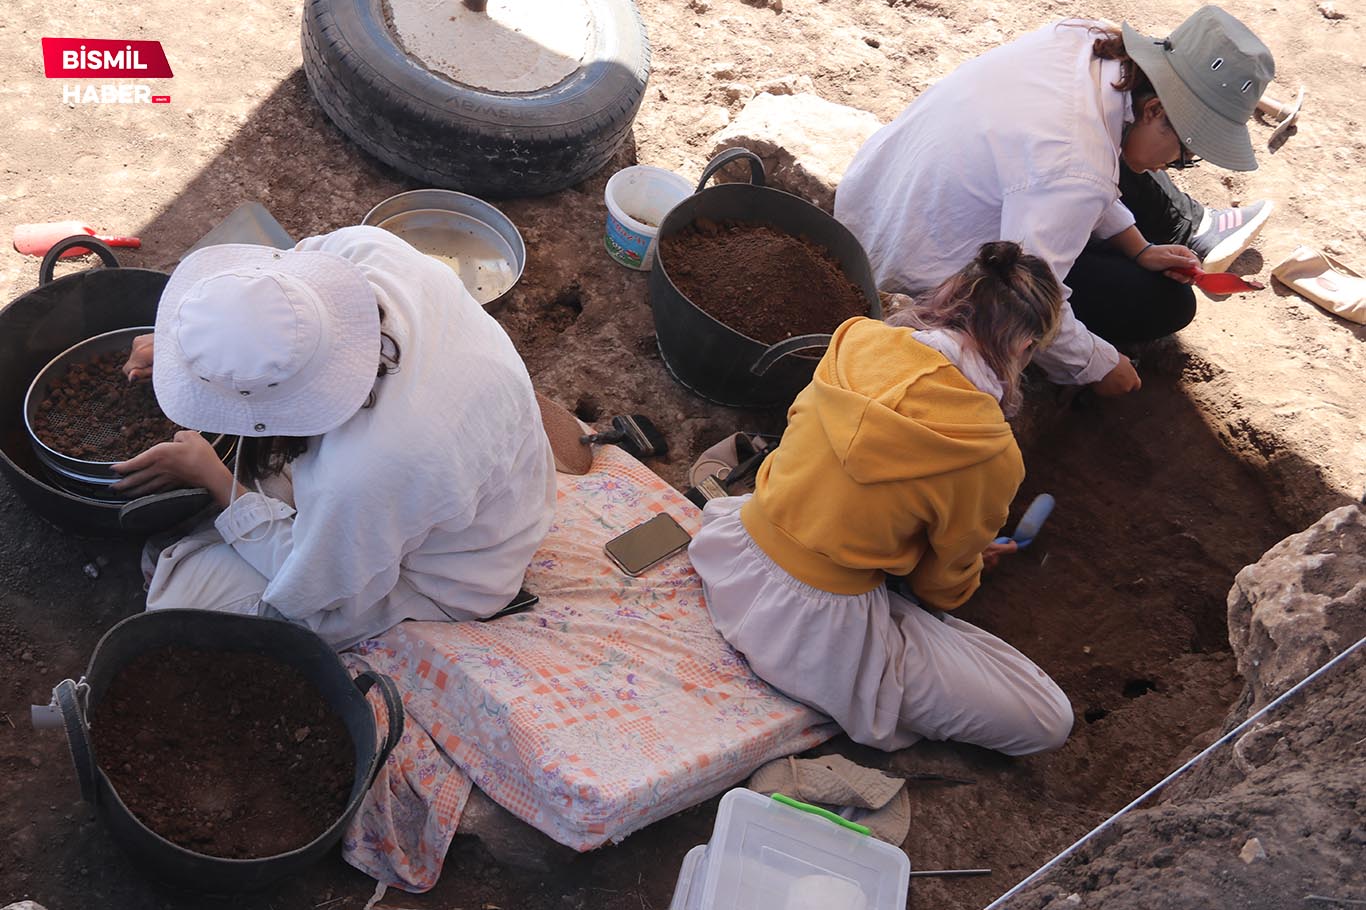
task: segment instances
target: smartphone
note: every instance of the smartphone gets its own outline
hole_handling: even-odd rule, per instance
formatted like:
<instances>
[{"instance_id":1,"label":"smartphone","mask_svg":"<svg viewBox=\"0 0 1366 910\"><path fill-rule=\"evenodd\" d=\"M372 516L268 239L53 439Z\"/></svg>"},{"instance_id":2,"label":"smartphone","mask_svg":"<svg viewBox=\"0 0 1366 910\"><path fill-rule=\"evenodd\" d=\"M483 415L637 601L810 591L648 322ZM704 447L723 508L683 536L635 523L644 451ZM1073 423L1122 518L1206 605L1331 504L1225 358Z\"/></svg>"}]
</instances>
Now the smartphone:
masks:
<instances>
[{"instance_id":1,"label":"smartphone","mask_svg":"<svg viewBox=\"0 0 1366 910\"><path fill-rule=\"evenodd\" d=\"M539 601L539 597L523 589L519 590L513 599L502 609L487 619L494 619L527 611Z\"/></svg>"},{"instance_id":2,"label":"smartphone","mask_svg":"<svg viewBox=\"0 0 1366 910\"><path fill-rule=\"evenodd\" d=\"M606 542L604 549L607 555L622 571L631 576L638 576L665 559L685 549L692 539L689 534L672 516L662 513Z\"/></svg>"}]
</instances>

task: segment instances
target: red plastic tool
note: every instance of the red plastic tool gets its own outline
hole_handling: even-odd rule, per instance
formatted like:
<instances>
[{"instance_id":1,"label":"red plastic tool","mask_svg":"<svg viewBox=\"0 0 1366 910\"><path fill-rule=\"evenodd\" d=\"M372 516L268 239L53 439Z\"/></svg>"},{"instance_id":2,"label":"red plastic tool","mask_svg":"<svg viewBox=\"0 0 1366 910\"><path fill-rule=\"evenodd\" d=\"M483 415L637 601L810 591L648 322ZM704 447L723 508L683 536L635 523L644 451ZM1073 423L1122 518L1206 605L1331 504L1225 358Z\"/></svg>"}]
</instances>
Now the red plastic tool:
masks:
<instances>
[{"instance_id":1,"label":"red plastic tool","mask_svg":"<svg viewBox=\"0 0 1366 910\"><path fill-rule=\"evenodd\" d=\"M1221 295L1264 289L1265 285L1255 281L1250 281L1230 272L1208 273L1197 267L1172 269L1193 279L1196 286L1208 294Z\"/></svg>"},{"instance_id":2,"label":"red plastic tool","mask_svg":"<svg viewBox=\"0 0 1366 910\"><path fill-rule=\"evenodd\" d=\"M112 247L139 248L142 242L136 237L98 235L94 229L81 221L69 221L15 225L13 236L13 246L20 253L42 257L57 242L67 237L82 234L90 235ZM63 259L84 255L88 251L80 247L75 247L61 254Z\"/></svg>"}]
</instances>

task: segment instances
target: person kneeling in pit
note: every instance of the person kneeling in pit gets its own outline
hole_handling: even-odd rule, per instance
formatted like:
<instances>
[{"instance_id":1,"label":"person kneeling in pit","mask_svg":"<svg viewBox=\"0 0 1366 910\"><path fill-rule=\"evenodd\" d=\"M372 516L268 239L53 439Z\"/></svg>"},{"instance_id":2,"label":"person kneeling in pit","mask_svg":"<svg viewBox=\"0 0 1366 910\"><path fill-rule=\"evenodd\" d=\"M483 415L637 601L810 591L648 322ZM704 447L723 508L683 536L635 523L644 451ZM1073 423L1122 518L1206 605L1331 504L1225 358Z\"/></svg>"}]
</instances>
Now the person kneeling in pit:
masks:
<instances>
[{"instance_id":1,"label":"person kneeling in pit","mask_svg":"<svg viewBox=\"0 0 1366 910\"><path fill-rule=\"evenodd\" d=\"M1063 294L1047 263L1008 242L994 242L913 308L906 307L883 323L863 316L844 322L791 408L782 442L759 470L754 494L708 501L690 554L716 628L747 659L753 672L784 693L831 716L854 741L886 750L901 749L922 738L958 740L1016 755L1058 748L1070 733L1073 717L1068 699L1045 673L1004 641L940 611L959 607L977 590L982 569L1017 546L993 543L1024 475L1022 456L1004 414L1018 405L1020 373L1034 350L1052 340ZM888 590L888 575L905 576L916 599Z\"/></svg>"},{"instance_id":2,"label":"person kneeling in pit","mask_svg":"<svg viewBox=\"0 0 1366 910\"><path fill-rule=\"evenodd\" d=\"M1246 172L1257 167L1246 123L1275 71L1271 53L1245 25L1216 6L1197 10L1166 39L1148 38L1127 24L1121 28L1092 19L1055 22L968 62L931 87L860 148L837 189L834 212L866 248L880 290L916 296L953 273L984 241L1014 240L1049 264L1070 294L1056 342L1035 359L1052 381L1093 386L1099 394L1116 395L1138 390L1141 381L1130 360L1114 348L1164 337L1186 326L1196 315L1189 268L1220 271L1253 241L1273 209L1270 201L1217 210L1204 207L1175 186L1164 171L1192 166L1199 156L1220 167Z\"/></svg>"},{"instance_id":3,"label":"person kneeling in pit","mask_svg":"<svg viewBox=\"0 0 1366 910\"><path fill-rule=\"evenodd\" d=\"M490 617L512 600L552 520L555 498L553 458L525 366L502 328L471 296L452 270L378 227L352 227L302 241L290 251L236 244L207 247L188 256L173 272L159 303L155 334L138 338L125 370L131 381L151 377L158 402L170 420L195 430L240 436L231 472L199 432L185 431L114 468L125 477L114 488L135 495L186 485L209 489L222 513L154 556L146 608L199 608L283 618L308 627L340 650L379 634L403 620L460 620Z\"/></svg>"}]
</instances>

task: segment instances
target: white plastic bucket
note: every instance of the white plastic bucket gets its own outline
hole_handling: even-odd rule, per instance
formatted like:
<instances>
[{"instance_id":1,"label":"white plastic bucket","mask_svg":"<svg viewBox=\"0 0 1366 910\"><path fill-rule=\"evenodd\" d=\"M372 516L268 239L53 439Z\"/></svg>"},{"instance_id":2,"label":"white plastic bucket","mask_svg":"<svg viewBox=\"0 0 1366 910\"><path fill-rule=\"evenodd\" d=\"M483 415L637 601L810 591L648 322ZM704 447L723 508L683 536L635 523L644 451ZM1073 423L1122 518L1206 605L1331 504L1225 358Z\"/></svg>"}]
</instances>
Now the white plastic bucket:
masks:
<instances>
[{"instance_id":1,"label":"white plastic bucket","mask_svg":"<svg viewBox=\"0 0 1366 910\"><path fill-rule=\"evenodd\" d=\"M650 166L632 166L619 171L608 180L604 194L607 211L604 245L609 255L619 263L631 268L648 271L653 263L655 242L659 224L675 205L693 193L693 186L686 178L667 170Z\"/></svg>"}]
</instances>

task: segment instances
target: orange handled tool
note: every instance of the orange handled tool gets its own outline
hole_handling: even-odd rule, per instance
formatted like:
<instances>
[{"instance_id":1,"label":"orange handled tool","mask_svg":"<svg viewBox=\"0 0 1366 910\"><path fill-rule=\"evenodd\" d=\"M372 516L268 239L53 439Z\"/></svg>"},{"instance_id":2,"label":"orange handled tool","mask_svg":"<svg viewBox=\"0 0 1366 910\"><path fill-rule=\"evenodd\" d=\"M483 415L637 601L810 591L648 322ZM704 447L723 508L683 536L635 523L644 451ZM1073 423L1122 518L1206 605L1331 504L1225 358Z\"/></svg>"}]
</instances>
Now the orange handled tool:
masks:
<instances>
[{"instance_id":1,"label":"orange handled tool","mask_svg":"<svg viewBox=\"0 0 1366 910\"><path fill-rule=\"evenodd\" d=\"M41 257L57 242L71 236L83 234L92 236L112 247L140 248L141 239L133 237L98 235L92 227L80 221L56 222L24 224L16 225L13 234L13 246L20 253ZM64 259L83 255L89 251L82 247L74 247L60 255Z\"/></svg>"}]
</instances>

